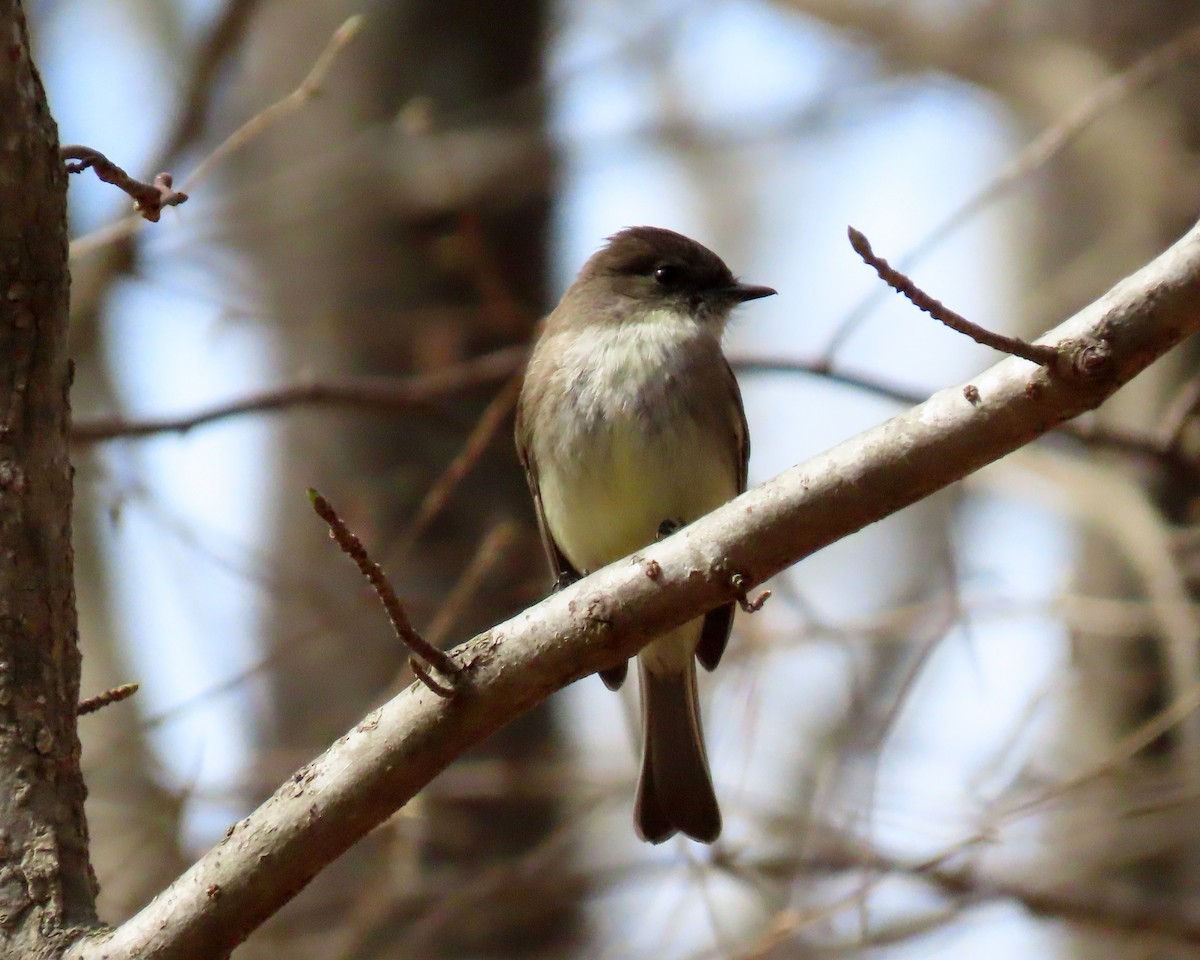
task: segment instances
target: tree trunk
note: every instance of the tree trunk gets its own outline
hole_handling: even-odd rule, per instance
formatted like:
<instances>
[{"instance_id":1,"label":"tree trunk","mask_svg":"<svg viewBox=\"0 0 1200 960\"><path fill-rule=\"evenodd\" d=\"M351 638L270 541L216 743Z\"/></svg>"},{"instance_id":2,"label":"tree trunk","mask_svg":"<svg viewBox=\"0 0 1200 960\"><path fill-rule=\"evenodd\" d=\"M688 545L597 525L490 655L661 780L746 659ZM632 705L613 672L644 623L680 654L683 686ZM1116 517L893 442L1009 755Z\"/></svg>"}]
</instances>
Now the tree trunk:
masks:
<instances>
[{"instance_id":1,"label":"tree trunk","mask_svg":"<svg viewBox=\"0 0 1200 960\"><path fill-rule=\"evenodd\" d=\"M76 632L70 535L71 469L67 453L69 367L66 354L68 295L65 168L59 158L57 132L31 58L23 12L17 0L0 0L0 213L0 826L0 951L6 956L39 957L66 928L94 925L96 885L90 866L76 721L80 666Z\"/></svg>"}]
</instances>

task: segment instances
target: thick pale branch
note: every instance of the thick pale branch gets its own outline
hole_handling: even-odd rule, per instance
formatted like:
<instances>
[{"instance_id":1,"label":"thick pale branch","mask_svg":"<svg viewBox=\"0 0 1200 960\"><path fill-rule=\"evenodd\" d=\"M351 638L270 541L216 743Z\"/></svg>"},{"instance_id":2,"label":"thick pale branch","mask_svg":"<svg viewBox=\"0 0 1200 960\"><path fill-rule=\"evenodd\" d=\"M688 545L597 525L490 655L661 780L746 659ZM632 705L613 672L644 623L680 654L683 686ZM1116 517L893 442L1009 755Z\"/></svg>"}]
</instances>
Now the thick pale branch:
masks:
<instances>
[{"instance_id":1,"label":"thick pale branch","mask_svg":"<svg viewBox=\"0 0 1200 960\"><path fill-rule=\"evenodd\" d=\"M452 651L467 676L459 695L446 701L420 685L409 686L291 778L278 792L144 910L105 938L79 943L69 955L76 960L134 956L147 960L222 956L307 883L315 873L406 802L461 753L564 685L634 654L648 639L736 596L733 574L742 574L743 586L757 584L817 550L964 477L1099 403L1165 351L1200 328L1200 229L1195 228L1169 251L1042 339L1045 343L1097 345L1108 357L1099 377L1066 379L1017 358L1007 358L967 384L946 389L922 404L808 462L785 472L636 557L610 566Z\"/></svg>"}]
</instances>

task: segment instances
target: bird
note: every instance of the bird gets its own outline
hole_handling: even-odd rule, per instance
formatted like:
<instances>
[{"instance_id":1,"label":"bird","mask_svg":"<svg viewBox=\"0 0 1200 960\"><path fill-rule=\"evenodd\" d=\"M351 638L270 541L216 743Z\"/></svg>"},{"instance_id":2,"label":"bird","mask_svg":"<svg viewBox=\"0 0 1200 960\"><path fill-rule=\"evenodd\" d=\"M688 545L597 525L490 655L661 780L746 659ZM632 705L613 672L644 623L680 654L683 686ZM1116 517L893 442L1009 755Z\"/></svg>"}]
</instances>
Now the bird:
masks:
<instances>
[{"instance_id":1,"label":"bird","mask_svg":"<svg viewBox=\"0 0 1200 960\"><path fill-rule=\"evenodd\" d=\"M531 492L543 545L558 588L667 536L746 490L750 438L739 387L720 344L732 310L742 303L776 294L773 288L740 282L721 258L699 242L663 227L635 226L617 232L588 260L553 311L545 319L532 349L516 410L516 447ZM719 664L731 631L735 605L730 602L652 641L638 655L642 726L642 753L633 820L638 837L656 845L680 832L698 842L712 843L720 836L722 820L708 762L698 700L696 660L710 672ZM627 677L627 661L599 671L609 689L618 689Z\"/></svg>"}]
</instances>

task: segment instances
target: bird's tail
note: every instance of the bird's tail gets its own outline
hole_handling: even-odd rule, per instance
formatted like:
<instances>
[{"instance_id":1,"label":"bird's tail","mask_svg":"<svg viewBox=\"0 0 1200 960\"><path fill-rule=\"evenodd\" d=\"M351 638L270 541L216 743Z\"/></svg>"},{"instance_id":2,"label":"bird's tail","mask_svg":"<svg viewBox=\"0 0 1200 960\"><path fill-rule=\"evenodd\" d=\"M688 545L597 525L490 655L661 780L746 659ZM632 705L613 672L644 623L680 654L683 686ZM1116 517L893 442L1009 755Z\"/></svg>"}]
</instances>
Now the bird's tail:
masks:
<instances>
[{"instance_id":1,"label":"bird's tail","mask_svg":"<svg viewBox=\"0 0 1200 960\"><path fill-rule=\"evenodd\" d=\"M652 843L660 843L680 831L695 840L711 844L719 835L722 823L707 760L698 702L695 661L689 654L683 662L670 668L660 662L647 665L644 658L639 658L643 723L643 755L634 813L636 830L641 838Z\"/></svg>"}]
</instances>

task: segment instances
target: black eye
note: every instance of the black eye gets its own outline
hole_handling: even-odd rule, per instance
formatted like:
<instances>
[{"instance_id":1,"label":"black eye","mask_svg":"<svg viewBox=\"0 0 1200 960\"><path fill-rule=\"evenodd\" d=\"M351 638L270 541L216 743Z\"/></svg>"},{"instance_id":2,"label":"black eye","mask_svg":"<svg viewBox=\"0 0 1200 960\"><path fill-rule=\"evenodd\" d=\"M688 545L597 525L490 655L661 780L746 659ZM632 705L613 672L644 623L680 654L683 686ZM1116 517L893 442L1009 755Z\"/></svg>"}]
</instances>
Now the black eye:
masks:
<instances>
[{"instance_id":1,"label":"black eye","mask_svg":"<svg viewBox=\"0 0 1200 960\"><path fill-rule=\"evenodd\" d=\"M683 276L684 271L678 265L670 264L663 264L655 268L653 272L653 276L656 282L663 286L673 286L679 283Z\"/></svg>"}]
</instances>

